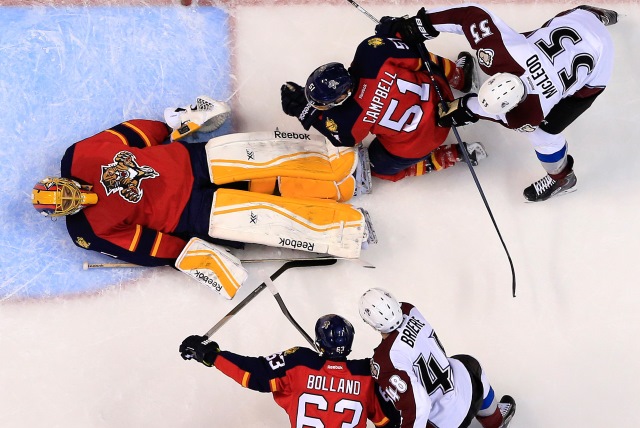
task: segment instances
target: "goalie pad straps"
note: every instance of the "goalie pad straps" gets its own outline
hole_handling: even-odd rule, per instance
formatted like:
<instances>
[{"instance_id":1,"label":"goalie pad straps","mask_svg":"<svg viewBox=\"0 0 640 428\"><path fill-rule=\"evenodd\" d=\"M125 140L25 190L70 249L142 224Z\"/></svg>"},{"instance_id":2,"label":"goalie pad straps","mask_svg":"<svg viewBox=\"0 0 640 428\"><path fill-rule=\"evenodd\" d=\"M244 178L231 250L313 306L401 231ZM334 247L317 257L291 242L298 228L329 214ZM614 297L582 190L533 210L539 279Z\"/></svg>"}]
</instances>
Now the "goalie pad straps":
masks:
<instances>
[{"instance_id":1,"label":"goalie pad straps","mask_svg":"<svg viewBox=\"0 0 640 428\"><path fill-rule=\"evenodd\" d=\"M210 221L209 236L216 238L300 250L348 258L359 258L365 232L365 223L363 214L350 205L325 200L289 198L229 189L219 189L215 192Z\"/></svg>"},{"instance_id":2,"label":"goalie pad straps","mask_svg":"<svg viewBox=\"0 0 640 428\"><path fill-rule=\"evenodd\" d=\"M348 147L334 147L324 136L279 131L263 132L232 134L210 139L206 146L206 151L210 169L210 177L212 182L219 185L246 180L279 177L299 178L340 183L355 171L357 160L356 149Z\"/></svg>"},{"instance_id":3,"label":"goalie pad straps","mask_svg":"<svg viewBox=\"0 0 640 428\"><path fill-rule=\"evenodd\" d=\"M201 283L212 289L227 299L232 299L242 284L246 281L248 274L241 264L240 260L231 254L223 247L215 245L198 238L192 238L187 244L177 259L175 265L177 269Z\"/></svg>"}]
</instances>

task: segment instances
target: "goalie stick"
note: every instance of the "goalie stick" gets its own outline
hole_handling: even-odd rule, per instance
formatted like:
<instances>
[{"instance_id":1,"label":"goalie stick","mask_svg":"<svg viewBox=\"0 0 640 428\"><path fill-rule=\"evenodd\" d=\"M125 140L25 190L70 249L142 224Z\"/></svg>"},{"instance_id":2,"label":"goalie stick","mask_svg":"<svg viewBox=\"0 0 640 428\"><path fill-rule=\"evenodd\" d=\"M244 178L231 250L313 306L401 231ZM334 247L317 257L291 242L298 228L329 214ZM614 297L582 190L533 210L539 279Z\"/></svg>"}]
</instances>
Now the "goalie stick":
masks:
<instances>
[{"instance_id":1,"label":"goalie stick","mask_svg":"<svg viewBox=\"0 0 640 428\"><path fill-rule=\"evenodd\" d=\"M285 316L311 346L314 350L318 350L313 340L306 332L297 322L290 313L286 306L275 285L271 279L265 275L264 278L264 282L271 293L277 302L281 310Z\"/></svg>"},{"instance_id":2,"label":"goalie stick","mask_svg":"<svg viewBox=\"0 0 640 428\"><path fill-rule=\"evenodd\" d=\"M367 261L360 259L343 258L331 256L318 256L320 257L296 258L275 258L253 259L241 259L240 262L249 264L254 263L281 262L313 260L343 260L356 262L362 265L362 267L372 269L376 267ZM125 262L103 263L90 263L86 260L83 264L83 270L106 268L144 268L145 266Z\"/></svg>"},{"instance_id":3,"label":"goalie stick","mask_svg":"<svg viewBox=\"0 0 640 428\"><path fill-rule=\"evenodd\" d=\"M455 125L454 124L451 128L458 143L463 149L458 151L462 153L462 156L470 171L476 186L479 192L503 247L509 262L512 275L512 295L516 298L516 278L515 271L511 256L494 217L483 190L478 179L468 154L464 147L465 147ZM442 108L447 109L447 105L445 99L439 86L435 79L429 58L429 52L423 43L417 43L416 46L429 76L432 82ZM366 10L353 0L346 0L353 6L378 25L381 22Z\"/></svg>"}]
</instances>

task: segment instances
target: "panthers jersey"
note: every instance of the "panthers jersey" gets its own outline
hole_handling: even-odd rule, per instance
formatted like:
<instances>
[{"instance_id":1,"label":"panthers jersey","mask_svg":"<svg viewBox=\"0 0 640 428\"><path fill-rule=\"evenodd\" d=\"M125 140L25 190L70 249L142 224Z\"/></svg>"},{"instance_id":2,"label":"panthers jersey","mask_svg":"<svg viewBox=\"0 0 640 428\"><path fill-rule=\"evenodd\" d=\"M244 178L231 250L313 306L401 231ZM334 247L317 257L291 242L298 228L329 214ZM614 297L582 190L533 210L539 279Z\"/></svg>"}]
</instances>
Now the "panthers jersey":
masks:
<instances>
[{"instance_id":1,"label":"panthers jersey","mask_svg":"<svg viewBox=\"0 0 640 428\"><path fill-rule=\"evenodd\" d=\"M392 402L401 415L401 427L406 428L425 428L430 421L431 425L440 428L458 428L468 415L472 404L473 390L470 374L459 360L448 358L432 327L415 307L407 303L402 303L403 321L400 327L388 335L375 350L372 362L372 374L386 398Z\"/></svg>"},{"instance_id":2,"label":"panthers jersey","mask_svg":"<svg viewBox=\"0 0 640 428\"><path fill-rule=\"evenodd\" d=\"M98 203L66 218L68 230L75 244L83 248L102 252L140 265L167 265L178 256L187 241L169 234L174 231L187 204L194 180L189 152L181 142L162 145L170 133L164 123L150 120L131 120L74 144L66 152L61 163L61 175L92 186L92 191L98 195Z\"/></svg>"},{"instance_id":3,"label":"panthers jersey","mask_svg":"<svg viewBox=\"0 0 640 428\"><path fill-rule=\"evenodd\" d=\"M363 141L370 134L374 134L389 153L402 158L417 159L422 158L443 143L449 133L449 129L436 126L435 113L439 99L430 76L425 70L418 52L399 39L373 36L360 43L349 70L350 75L357 82L350 97L341 105L324 112L313 126L337 145L352 146ZM438 75L436 79L447 100L451 99L452 94L446 81Z\"/></svg>"},{"instance_id":4,"label":"panthers jersey","mask_svg":"<svg viewBox=\"0 0 640 428\"><path fill-rule=\"evenodd\" d=\"M338 428L347 426L355 428L366 428L368 418L377 426L385 426L390 421L383 412L374 391L374 382L371 377L369 360L332 361L324 358L308 348L293 348L284 352L266 357L250 357L242 356L223 350L215 360L215 367L244 387L261 392L271 392L276 403L287 412L292 427L315 427Z\"/></svg>"},{"instance_id":5,"label":"panthers jersey","mask_svg":"<svg viewBox=\"0 0 640 428\"><path fill-rule=\"evenodd\" d=\"M541 123L549 112L561 99L569 97L584 98L598 94L603 91L612 74L614 49L612 40L606 28L594 14L585 10L575 9L561 13L549 21L540 29L522 34L510 28L499 18L478 4L431 9L428 15L435 28L440 31L463 34L476 52L479 66L488 76L505 71L519 76L525 85L528 94L520 104L503 116L488 117L502 122L512 129L531 132ZM487 116L476 101L468 105L474 112L483 116Z\"/></svg>"}]
</instances>

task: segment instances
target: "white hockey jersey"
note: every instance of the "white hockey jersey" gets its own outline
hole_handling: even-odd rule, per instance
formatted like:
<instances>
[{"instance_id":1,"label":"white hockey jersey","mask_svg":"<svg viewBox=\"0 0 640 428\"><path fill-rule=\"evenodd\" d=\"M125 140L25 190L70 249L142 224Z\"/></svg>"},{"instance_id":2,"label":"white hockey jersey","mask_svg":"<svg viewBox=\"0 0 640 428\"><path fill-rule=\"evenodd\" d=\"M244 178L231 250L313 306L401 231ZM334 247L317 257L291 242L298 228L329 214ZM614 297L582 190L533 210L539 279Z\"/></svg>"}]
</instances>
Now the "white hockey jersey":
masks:
<instances>
[{"instance_id":1,"label":"white hockey jersey","mask_svg":"<svg viewBox=\"0 0 640 428\"><path fill-rule=\"evenodd\" d=\"M402 428L425 428L428 422L438 428L458 428L469 412L472 398L472 386L470 374L460 361L448 358L433 329L419 311L412 304L402 303L402 309L404 320L401 326L384 339L374 352L372 363L372 375L376 380L385 398L393 402L396 409L400 411L402 420Z\"/></svg>"},{"instance_id":2,"label":"white hockey jersey","mask_svg":"<svg viewBox=\"0 0 640 428\"><path fill-rule=\"evenodd\" d=\"M511 129L532 132L544 119L554 105L564 98L571 97L585 98L603 91L612 74L614 50L613 43L607 29L594 14L586 10L576 9L560 13L537 30L522 34L515 31L481 5L467 4L458 6L430 9L428 15L436 30L464 35L475 50L480 68L488 75L504 72L515 74L525 83L527 95L519 105L505 115L492 116L483 111L476 99L471 100L468 108L483 117L501 121Z\"/></svg>"}]
</instances>

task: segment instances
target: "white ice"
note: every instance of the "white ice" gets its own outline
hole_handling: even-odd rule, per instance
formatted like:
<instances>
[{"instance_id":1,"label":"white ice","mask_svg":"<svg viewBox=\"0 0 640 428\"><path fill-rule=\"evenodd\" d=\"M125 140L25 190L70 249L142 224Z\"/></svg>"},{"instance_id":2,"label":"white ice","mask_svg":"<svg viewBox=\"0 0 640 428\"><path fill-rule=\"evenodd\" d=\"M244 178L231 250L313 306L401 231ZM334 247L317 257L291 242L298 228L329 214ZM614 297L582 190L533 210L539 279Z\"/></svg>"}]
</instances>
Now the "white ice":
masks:
<instances>
[{"instance_id":1,"label":"white ice","mask_svg":"<svg viewBox=\"0 0 640 428\"><path fill-rule=\"evenodd\" d=\"M610 28L617 49L613 80L596 104L565 132L576 162L579 191L539 204L524 204L521 190L544 173L523 136L486 122L459 130L464 140L484 142L490 156L475 169L513 259L518 283L517 298L511 297L511 274L508 261L469 172L463 164L439 173L393 183L374 181L374 193L354 202L370 210L380 241L361 256L378 267L372 270L344 261L333 267L288 272L275 282L294 317L310 332L318 315L337 313L349 318L357 328L353 357L368 357L380 338L359 319L356 300L368 287L383 287L420 308L434 326L449 354L468 353L480 359L498 396L509 393L519 405L512 427L636 427L640 372L638 264L640 228L640 148L636 141L640 93L639 78L640 6L632 2L602 3L621 12L621 23ZM141 278L94 294L44 299L7 299L0 309L0 427L54 428L117 427L287 427L287 417L269 396L244 389L215 370L181 359L176 349L185 336L204 333L258 284L259 270L274 272L279 264L248 265L252 277L234 301L227 301L169 268L149 270ZM370 21L350 5L265 5L245 2L228 10L233 16L234 125L237 131L270 130L276 126L300 129L298 124L279 110L279 85L288 79L302 83L316 66L334 60L349 63L357 43L374 29ZM248 355L266 355L305 343L267 292L262 293L214 336L222 348ZM519 31L534 29L569 5L565 2L489 4L492 8ZM115 99L132 103L120 113L128 117L160 114L147 112L143 95L149 92L131 75L112 82ZM82 117L51 117L30 126L49 127L51 137L86 120L102 121L89 102ZM444 35L427 45L433 52L452 58L468 46L462 38ZM394 6L360 3L375 16L414 13L419 2ZM3 99L4 111L16 104L29 116L30 94L21 99ZM207 70L197 69L197 54L190 70L197 75L195 92ZM78 50L78 62L88 51L78 45L64 47ZM196 20L202 8L195 7L185 12ZM205 32L189 36L205 39Z\"/></svg>"}]
</instances>

